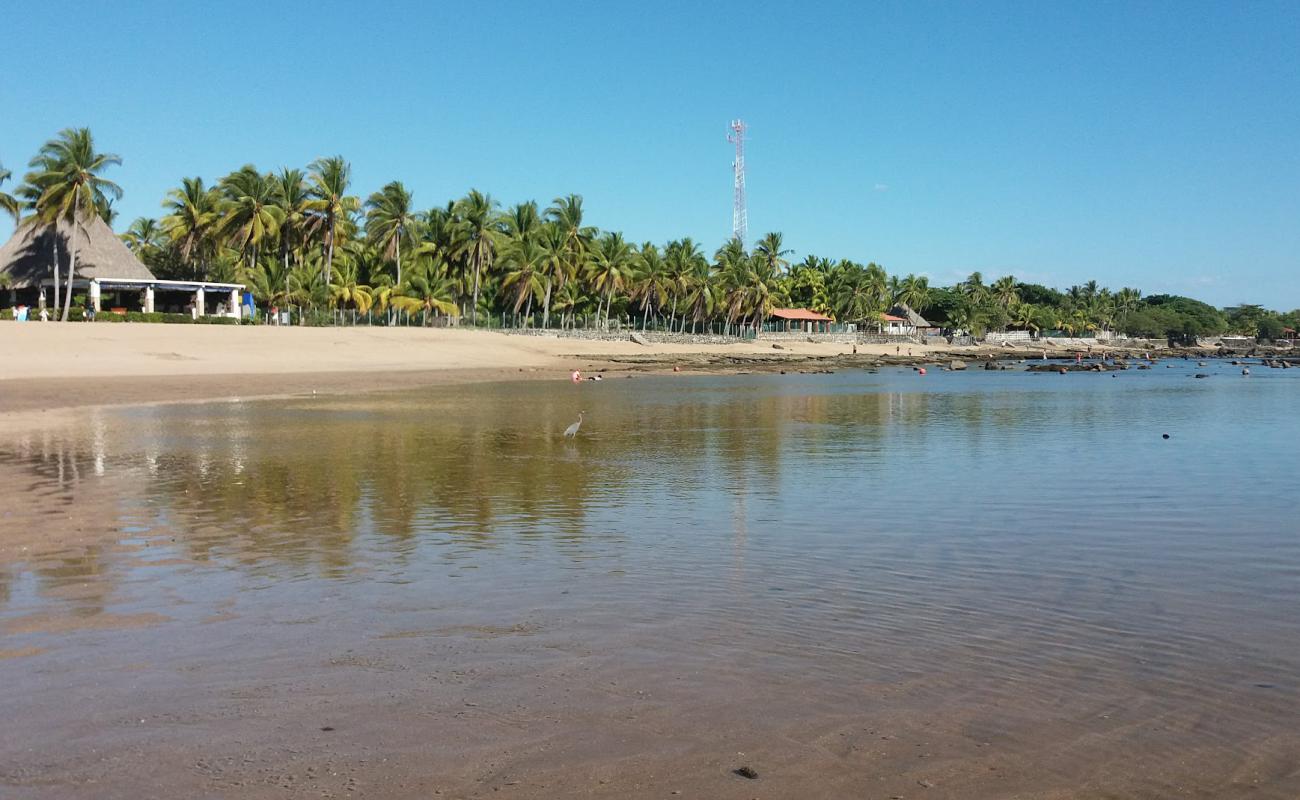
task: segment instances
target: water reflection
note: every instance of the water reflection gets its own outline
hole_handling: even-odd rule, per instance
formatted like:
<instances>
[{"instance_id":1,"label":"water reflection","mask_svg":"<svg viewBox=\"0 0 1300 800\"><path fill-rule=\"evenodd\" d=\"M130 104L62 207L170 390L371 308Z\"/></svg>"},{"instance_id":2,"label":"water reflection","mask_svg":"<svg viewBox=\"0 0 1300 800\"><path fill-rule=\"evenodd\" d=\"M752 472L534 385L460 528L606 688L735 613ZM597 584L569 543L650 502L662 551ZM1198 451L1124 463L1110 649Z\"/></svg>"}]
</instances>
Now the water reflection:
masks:
<instances>
[{"instance_id":1,"label":"water reflection","mask_svg":"<svg viewBox=\"0 0 1300 800\"><path fill-rule=\"evenodd\" d=\"M10 606L24 575L35 583L35 595L85 615L101 612L140 559L114 549L126 541L190 563L275 577L357 579L375 567L398 579L417 562L477 567L486 556L531 560L555 555L570 568L591 564L704 579L714 534L727 531L730 581L788 583L791 576L880 574L882 565L911 564L922 575L964 578L983 565L981 591L989 591L1001 567L976 545L1014 548L1042 574L1020 576L1028 590L1068 605L1079 591L1105 596L1102 573L1061 581L1060 553L1073 549L1102 566L1128 558L1167 558L1134 538L1133 512L1148 513L1145 533L1180 529L1209 554L1219 547L1207 532L1250 514L1265 523L1233 540L1294 554L1294 542L1269 537L1295 505L1273 493L1281 474L1268 470L1222 475L1214 458L1223 436L1275 449L1279 438L1258 419L1294 427L1287 382L1237 384L1250 395L1205 392L1171 375L1055 381L1043 375L916 375L901 371L876 375L611 380L600 386L535 383L441 388L401 394L90 411L74 428L21 434L2 444L6 482L22 507L6 517L17 529L61 528L50 547L39 537L0 571L0 608ZM1175 499L1183 486L1226 479L1237 483L1239 501L1190 511ZM1176 458L1141 439L1154 426L1178 425L1195 437ZM1240 402L1250 402L1261 417L1235 420L1232 430L1198 429ZM576 442L559 435L581 408L587 420ZM1187 575L1164 565L1161 573L1172 585Z\"/></svg>"}]
</instances>

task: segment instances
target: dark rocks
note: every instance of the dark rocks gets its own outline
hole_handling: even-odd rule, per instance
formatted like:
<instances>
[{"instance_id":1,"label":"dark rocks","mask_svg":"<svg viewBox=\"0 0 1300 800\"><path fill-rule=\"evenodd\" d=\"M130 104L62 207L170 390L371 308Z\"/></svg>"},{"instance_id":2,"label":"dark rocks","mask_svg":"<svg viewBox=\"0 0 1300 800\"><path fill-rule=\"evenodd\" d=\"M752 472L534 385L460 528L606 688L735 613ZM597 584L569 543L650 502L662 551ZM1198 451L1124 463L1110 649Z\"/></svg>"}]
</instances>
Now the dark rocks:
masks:
<instances>
[{"instance_id":1,"label":"dark rocks","mask_svg":"<svg viewBox=\"0 0 1300 800\"><path fill-rule=\"evenodd\" d=\"M748 766L742 766L734 770L733 769L733 774L751 780L757 779L759 776L755 770Z\"/></svg>"},{"instance_id":2,"label":"dark rocks","mask_svg":"<svg viewBox=\"0 0 1300 800\"><path fill-rule=\"evenodd\" d=\"M786 348L782 345L777 343L774 343L771 345L772 349L779 350L783 350Z\"/></svg>"},{"instance_id":3,"label":"dark rocks","mask_svg":"<svg viewBox=\"0 0 1300 800\"><path fill-rule=\"evenodd\" d=\"M1204 379L1210 377L1208 374L1204 373L1197 373L1194 378L1200 379Z\"/></svg>"}]
</instances>

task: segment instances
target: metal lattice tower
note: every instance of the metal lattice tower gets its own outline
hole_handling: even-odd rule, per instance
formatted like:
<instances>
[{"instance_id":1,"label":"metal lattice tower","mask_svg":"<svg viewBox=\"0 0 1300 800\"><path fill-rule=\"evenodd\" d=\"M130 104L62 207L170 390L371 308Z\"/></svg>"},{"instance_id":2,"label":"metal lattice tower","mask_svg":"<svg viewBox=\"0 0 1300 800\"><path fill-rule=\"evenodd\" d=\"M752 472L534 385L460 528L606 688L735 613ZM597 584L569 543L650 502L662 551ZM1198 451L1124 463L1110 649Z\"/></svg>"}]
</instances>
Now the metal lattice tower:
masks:
<instances>
[{"instance_id":1,"label":"metal lattice tower","mask_svg":"<svg viewBox=\"0 0 1300 800\"><path fill-rule=\"evenodd\" d=\"M732 133L728 135L728 141L735 145L735 159L733 163L734 183L733 216L733 237L737 239L744 245L747 241L747 216L745 178L744 142L746 127L742 120L737 119L730 122L730 129Z\"/></svg>"}]
</instances>

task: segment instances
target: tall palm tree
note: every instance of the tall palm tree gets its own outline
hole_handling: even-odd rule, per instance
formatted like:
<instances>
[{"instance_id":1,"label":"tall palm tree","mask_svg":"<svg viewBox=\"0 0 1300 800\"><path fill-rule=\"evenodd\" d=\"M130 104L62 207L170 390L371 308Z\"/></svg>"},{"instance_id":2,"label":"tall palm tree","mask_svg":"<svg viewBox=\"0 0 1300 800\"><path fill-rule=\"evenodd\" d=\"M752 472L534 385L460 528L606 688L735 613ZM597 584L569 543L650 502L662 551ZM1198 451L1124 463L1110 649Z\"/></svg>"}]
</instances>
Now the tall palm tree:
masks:
<instances>
[{"instance_id":1,"label":"tall palm tree","mask_svg":"<svg viewBox=\"0 0 1300 800\"><path fill-rule=\"evenodd\" d=\"M673 287L673 279L665 260L656 246L650 242L645 242L636 254L634 264L635 270L633 280L635 284L635 294L639 298L642 315L642 329L645 330L649 316L654 313L657 319L660 312L671 296Z\"/></svg>"},{"instance_id":2,"label":"tall palm tree","mask_svg":"<svg viewBox=\"0 0 1300 800\"><path fill-rule=\"evenodd\" d=\"M280 172L272 177L272 181L276 202L285 214L278 232L280 252L283 261L287 266L290 254L299 243L308 223L310 198L304 172L298 169L282 168Z\"/></svg>"},{"instance_id":3,"label":"tall palm tree","mask_svg":"<svg viewBox=\"0 0 1300 800\"><path fill-rule=\"evenodd\" d=\"M568 266L568 237L566 231L556 222L545 222L537 238L542 251L542 259L538 269L544 284L543 311L543 328L547 328L549 324L552 295L557 287L563 287L569 281Z\"/></svg>"},{"instance_id":4,"label":"tall palm tree","mask_svg":"<svg viewBox=\"0 0 1300 800\"><path fill-rule=\"evenodd\" d=\"M0 211L7 213L11 216L15 224L18 222L20 215L20 205L17 199L13 196L7 193L0 191ZM11 178L11 172L0 165L0 187Z\"/></svg>"},{"instance_id":5,"label":"tall palm tree","mask_svg":"<svg viewBox=\"0 0 1300 800\"><path fill-rule=\"evenodd\" d=\"M528 306L524 316L531 317L532 303L534 299L540 300L544 299L545 286L541 273L547 254L546 249L533 238L509 238L500 256L501 265L506 271L502 281L502 289L510 290L514 299L512 310L517 315L526 302Z\"/></svg>"},{"instance_id":6,"label":"tall palm tree","mask_svg":"<svg viewBox=\"0 0 1300 800\"><path fill-rule=\"evenodd\" d=\"M631 275L634 256L633 248L623 239L622 233L607 232L597 240L592 248L588 269L591 285L603 298L603 312L604 326L608 327L610 309L614 296L626 286Z\"/></svg>"},{"instance_id":7,"label":"tall palm tree","mask_svg":"<svg viewBox=\"0 0 1300 800\"><path fill-rule=\"evenodd\" d=\"M96 152L92 134L88 128L62 130L56 139L47 142L31 165L43 170L32 182L44 188L36 204L36 217L43 223L56 226L61 219L71 224L70 254L62 321L67 321L72 300L72 287L78 256L78 234L85 220L107 201L108 196L120 198L123 191L117 184L100 176L108 167L122 164L118 155Z\"/></svg>"},{"instance_id":8,"label":"tall palm tree","mask_svg":"<svg viewBox=\"0 0 1300 800\"><path fill-rule=\"evenodd\" d=\"M482 273L492 268L497 248L496 239L499 232L495 212L496 202L488 195L472 189L466 197L457 202L455 209L460 218L457 227L455 253L472 267L474 276L471 312L471 323L476 325Z\"/></svg>"},{"instance_id":9,"label":"tall palm tree","mask_svg":"<svg viewBox=\"0 0 1300 800\"><path fill-rule=\"evenodd\" d=\"M665 250L665 262L671 285L670 289L672 306L669 326L681 310L681 324L684 331L686 315L684 307L679 309L679 304L690 296L698 270L703 269L706 274L709 268L708 262L699 245L689 237L669 243Z\"/></svg>"},{"instance_id":10,"label":"tall palm tree","mask_svg":"<svg viewBox=\"0 0 1300 800\"><path fill-rule=\"evenodd\" d=\"M360 199L347 193L351 179L351 166L342 156L316 159L309 167L308 209L311 215L309 229L321 233L326 257L323 267L326 277L332 272L336 240L340 222L360 210Z\"/></svg>"},{"instance_id":11,"label":"tall palm tree","mask_svg":"<svg viewBox=\"0 0 1300 800\"><path fill-rule=\"evenodd\" d=\"M958 285L958 291L974 303L979 304L984 302L988 298L989 288L984 284L982 275L979 271L975 271Z\"/></svg>"},{"instance_id":12,"label":"tall palm tree","mask_svg":"<svg viewBox=\"0 0 1300 800\"><path fill-rule=\"evenodd\" d=\"M1018 284L1013 276L1008 275L1000 278L990 286L992 297L1003 310L1009 310L1019 301Z\"/></svg>"},{"instance_id":13,"label":"tall palm tree","mask_svg":"<svg viewBox=\"0 0 1300 800\"><path fill-rule=\"evenodd\" d=\"M222 216L215 229L216 236L224 239L246 259L245 270L251 272L257 261L262 244L271 240L278 234L285 217L284 209L279 206L275 180L271 175L261 173L250 163L222 179L219 185L223 197L218 207Z\"/></svg>"},{"instance_id":14,"label":"tall palm tree","mask_svg":"<svg viewBox=\"0 0 1300 800\"><path fill-rule=\"evenodd\" d=\"M384 258L394 262L396 266L395 283L399 287L402 283L401 247L403 240L412 241L418 215L413 211L412 196L400 181L392 181L370 196L366 203L366 233L373 245L378 248Z\"/></svg>"},{"instance_id":15,"label":"tall palm tree","mask_svg":"<svg viewBox=\"0 0 1300 800\"><path fill-rule=\"evenodd\" d=\"M215 188L206 188L202 177L182 178L181 187L169 191L163 207L167 213L161 221L161 228L177 249L182 260L190 265L192 272L202 280L207 280L207 261L215 244L214 231L219 218L218 206L219 194ZM197 270L194 263L197 258Z\"/></svg>"},{"instance_id":16,"label":"tall palm tree","mask_svg":"<svg viewBox=\"0 0 1300 800\"><path fill-rule=\"evenodd\" d=\"M783 272L789 267L789 261L784 257L794 252L783 247L783 235L779 232L769 232L754 246L754 253L765 262L767 274L779 274Z\"/></svg>"},{"instance_id":17,"label":"tall palm tree","mask_svg":"<svg viewBox=\"0 0 1300 800\"><path fill-rule=\"evenodd\" d=\"M929 305L929 289L928 278L910 274L902 282L898 300L919 313Z\"/></svg>"},{"instance_id":18,"label":"tall palm tree","mask_svg":"<svg viewBox=\"0 0 1300 800\"><path fill-rule=\"evenodd\" d=\"M563 285L568 281L573 281L586 272L591 246L597 235L597 228L584 224L583 198L575 193L555 198L545 212L546 218L558 227L563 233L563 245L564 257L563 270L557 273L557 285Z\"/></svg>"}]
</instances>

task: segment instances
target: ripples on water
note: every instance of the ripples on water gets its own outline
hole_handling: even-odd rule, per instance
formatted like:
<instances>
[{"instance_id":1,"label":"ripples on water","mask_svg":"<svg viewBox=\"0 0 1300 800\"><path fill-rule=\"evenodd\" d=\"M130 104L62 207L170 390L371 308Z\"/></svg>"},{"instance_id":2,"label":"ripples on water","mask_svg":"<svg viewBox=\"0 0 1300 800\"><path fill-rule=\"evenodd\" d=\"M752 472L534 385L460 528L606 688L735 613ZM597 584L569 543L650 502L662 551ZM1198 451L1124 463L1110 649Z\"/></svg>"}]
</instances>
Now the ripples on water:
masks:
<instances>
[{"instance_id":1,"label":"ripples on water","mask_svg":"<svg viewBox=\"0 0 1300 800\"><path fill-rule=\"evenodd\" d=\"M1193 701L1225 731L1294 724L1300 669L1300 530L1296 489L1300 371L1259 370L1247 379L1225 364L1199 382L1177 363L1172 370L1060 376L1017 373L866 374L610 379L599 384L532 383L435 388L409 393L89 412L75 430L16 436L3 447L30 508L9 513L8 525L41 525L58 513L117 533L60 554L33 552L0 567L0 622L34 616L163 613L176 625L198 622L228 606L282 621L328 611L329 633L417 630L454 620L521 620L580 629L592 648L613 647L623 659L709 665L729 660L823 684L929 679L957 694L980 686L982 704L1020 699L1045 712L1065 696L1092 692L1172 710ZM13 632L1 647L76 648L79 639ZM576 442L558 435L581 409L587 418Z\"/></svg>"}]
</instances>

